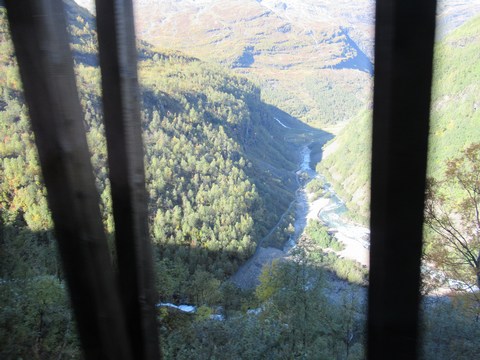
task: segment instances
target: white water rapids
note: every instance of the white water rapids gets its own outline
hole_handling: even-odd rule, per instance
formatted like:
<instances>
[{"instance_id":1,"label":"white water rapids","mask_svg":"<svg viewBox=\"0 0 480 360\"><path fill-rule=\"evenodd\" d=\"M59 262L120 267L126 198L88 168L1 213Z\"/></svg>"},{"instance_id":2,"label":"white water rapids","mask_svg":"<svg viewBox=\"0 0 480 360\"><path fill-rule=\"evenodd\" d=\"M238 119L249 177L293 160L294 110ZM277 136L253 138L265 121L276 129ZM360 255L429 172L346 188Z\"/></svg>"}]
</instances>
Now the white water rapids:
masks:
<instances>
[{"instance_id":1,"label":"white water rapids","mask_svg":"<svg viewBox=\"0 0 480 360\"><path fill-rule=\"evenodd\" d=\"M309 219L318 219L324 223L339 241L345 245L345 249L337 254L343 257L358 261L361 265L369 266L369 230L350 221L345 217L346 207L333 190L328 184L326 194L318 199L310 199L302 183L305 175L310 179L321 176L311 169L310 164L311 151L306 145L301 152L301 163L297 173L297 177L299 188L296 193L294 233L287 242L282 250L277 248L258 246L253 256L234 273L230 280L239 287L245 289L250 289L258 285L258 278L264 265L269 264L273 261L288 256L290 249L296 246L296 242L302 234ZM336 281L336 287L343 286ZM271 233L276 229L274 228L269 232Z\"/></svg>"},{"instance_id":2,"label":"white water rapids","mask_svg":"<svg viewBox=\"0 0 480 360\"><path fill-rule=\"evenodd\" d=\"M368 267L369 266L370 230L349 220L346 216L347 209L344 202L338 197L333 188L326 180L324 176L315 172L310 166L310 156L311 150L306 146L302 151L302 161L300 169L297 174L301 172L306 173L310 179L316 178L320 178L324 184L325 194L319 198L306 200L310 197L303 189L298 192L297 205L297 215L295 225L295 233L289 241L285 250L292 248L305 226L309 219L319 219L334 235L336 239L345 245L345 249L338 254L343 257L354 260ZM475 292L479 291L478 286L467 284L459 280L447 278L445 274L435 268L430 264L423 263L422 267L422 271L430 277L434 277L444 285L432 291L431 295L442 295L447 294L454 290L460 291Z\"/></svg>"},{"instance_id":3,"label":"white water rapids","mask_svg":"<svg viewBox=\"0 0 480 360\"><path fill-rule=\"evenodd\" d=\"M369 229L360 225L356 224L349 220L346 216L347 209L344 202L339 198L331 186L322 175L317 173L310 167L311 151L307 145L301 150L302 162L300 168L297 172L297 176L301 176L302 173L307 174L310 179L319 178L325 183L325 194L318 199L311 199L304 189L297 192L297 203L295 227L295 232L287 244L285 250L293 247L296 241L303 231L306 224L309 219L319 219L334 235L336 239L345 245L345 249L339 253L340 256L357 261L363 265L369 266L369 237L370 233Z\"/></svg>"}]
</instances>

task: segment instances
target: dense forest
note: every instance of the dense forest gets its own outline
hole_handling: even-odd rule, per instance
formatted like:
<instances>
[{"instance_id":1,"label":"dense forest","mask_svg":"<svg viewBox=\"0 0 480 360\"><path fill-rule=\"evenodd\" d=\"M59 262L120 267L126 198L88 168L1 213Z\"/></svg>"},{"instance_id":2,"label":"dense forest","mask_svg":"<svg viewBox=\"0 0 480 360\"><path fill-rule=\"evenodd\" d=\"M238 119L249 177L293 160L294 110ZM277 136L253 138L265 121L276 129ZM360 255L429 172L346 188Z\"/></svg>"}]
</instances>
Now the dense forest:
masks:
<instances>
[{"instance_id":1,"label":"dense forest","mask_svg":"<svg viewBox=\"0 0 480 360\"><path fill-rule=\"evenodd\" d=\"M276 263L264 271L258 289L241 291L228 281L228 276L251 255L260 239L270 230L290 204L298 184L295 176L298 142L308 141L308 134L297 137L284 134L285 129L274 117L283 116L282 120L290 125L296 124L294 119L260 100L260 91L255 85L214 65L178 53L154 51L147 43L139 43L139 70L141 79L147 182L149 197L151 236L155 251L159 303L196 304L196 314L184 313L172 307L160 307L158 313L165 357L180 359L224 357L249 358L283 357L295 354L315 358L320 352L327 358L340 353L360 359L363 349L361 305L358 295L332 300L325 293L327 273L324 264L334 267L335 258L321 251L317 243L333 241L323 228L310 230L315 256L299 253L289 262ZM2 56L0 127L1 147L1 192L2 252L0 257L1 297L0 325L5 330L0 337L2 358L77 358L81 356L56 247L35 148L8 30L4 9L0 9L1 42ZM67 13L80 95L85 114L85 124L99 191L106 233L113 239L113 225L103 129L94 22L91 15L67 1ZM287 239L292 224L282 223L268 241L279 246ZM343 274L348 277L348 265ZM315 131L316 141L321 132Z\"/></svg>"},{"instance_id":2,"label":"dense forest","mask_svg":"<svg viewBox=\"0 0 480 360\"><path fill-rule=\"evenodd\" d=\"M147 43L139 43L139 70L141 78L146 169L152 240L155 246L158 270L165 274L159 284L160 301L194 302L210 283L217 286L254 252L257 243L276 223L293 199L293 193L297 186L294 173L297 161L294 144L283 142L283 128L273 118L273 109L261 102L259 89L247 80L193 58L174 53L155 52ZM1 348L4 356L49 357L50 341L68 348L69 339L59 340L73 331L64 291L63 275L56 254L51 222L35 148L11 43L4 9L0 8L1 46L0 105L0 207L2 226L2 246L0 276L2 280L2 303L1 320L3 332ZM96 53L97 43L93 16L68 0L66 6L78 84L85 115L85 124L99 191L106 232L112 239L113 223L101 110L100 77ZM23 311L27 300L33 312ZM52 322L59 327L49 328ZM24 323L25 329L15 325Z\"/></svg>"},{"instance_id":3,"label":"dense forest","mask_svg":"<svg viewBox=\"0 0 480 360\"><path fill-rule=\"evenodd\" d=\"M153 236L160 245L200 249L199 260L207 268L215 263L222 275L229 274L234 270L236 262L244 260L253 250L257 241L273 226L292 200L297 185L293 172L297 160L291 143L283 142L282 127L274 120L269 107L261 102L259 89L249 82L196 59L173 53L158 53L141 43L139 67L142 87L144 139L147 159L147 184L149 193ZM21 88L9 40L4 11L2 11L2 119L2 214L7 226L18 223L33 231L41 231L51 228L32 137L29 127L26 109L22 99ZM77 78L85 113L85 123L103 209L107 231L112 232L112 221L109 209L110 200L99 86L99 70L96 64L96 41L92 18L85 14L73 13L73 4L69 4L69 12L72 47L75 56Z\"/></svg>"}]
</instances>

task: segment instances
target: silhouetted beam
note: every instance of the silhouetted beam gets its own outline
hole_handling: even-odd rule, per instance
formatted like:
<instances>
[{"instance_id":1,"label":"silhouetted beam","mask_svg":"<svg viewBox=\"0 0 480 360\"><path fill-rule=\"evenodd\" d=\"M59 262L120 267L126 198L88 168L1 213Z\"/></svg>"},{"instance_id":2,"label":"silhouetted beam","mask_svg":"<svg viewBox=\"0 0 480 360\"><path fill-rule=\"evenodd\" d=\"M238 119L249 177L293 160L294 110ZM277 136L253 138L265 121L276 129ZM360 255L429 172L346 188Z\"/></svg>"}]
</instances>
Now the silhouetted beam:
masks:
<instances>
[{"instance_id":1,"label":"silhouetted beam","mask_svg":"<svg viewBox=\"0 0 480 360\"><path fill-rule=\"evenodd\" d=\"M127 335L126 322L123 315L120 301L98 204L99 198L95 185L83 122L83 116L78 97L65 23L63 4L61 0L7 0L6 5L11 32L36 142L56 234L79 330L80 339L87 359L132 359Z\"/></svg>"},{"instance_id":2,"label":"silhouetted beam","mask_svg":"<svg viewBox=\"0 0 480 360\"><path fill-rule=\"evenodd\" d=\"M143 143L141 133L141 120L137 71L137 55L132 4L130 0L96 0L97 21L102 79L104 112L107 141L110 179L112 191L112 199L121 289L133 351L136 359L155 360L160 358L155 306L156 298L154 289L153 262L148 228L147 199L145 185Z\"/></svg>"},{"instance_id":3,"label":"silhouetted beam","mask_svg":"<svg viewBox=\"0 0 480 360\"><path fill-rule=\"evenodd\" d=\"M435 0L377 0L376 11L375 67L373 126L371 216L371 254L368 323L368 360L400 359L415 359L417 354L420 265L422 242L423 210L429 124L429 117L436 4Z\"/></svg>"}]
</instances>

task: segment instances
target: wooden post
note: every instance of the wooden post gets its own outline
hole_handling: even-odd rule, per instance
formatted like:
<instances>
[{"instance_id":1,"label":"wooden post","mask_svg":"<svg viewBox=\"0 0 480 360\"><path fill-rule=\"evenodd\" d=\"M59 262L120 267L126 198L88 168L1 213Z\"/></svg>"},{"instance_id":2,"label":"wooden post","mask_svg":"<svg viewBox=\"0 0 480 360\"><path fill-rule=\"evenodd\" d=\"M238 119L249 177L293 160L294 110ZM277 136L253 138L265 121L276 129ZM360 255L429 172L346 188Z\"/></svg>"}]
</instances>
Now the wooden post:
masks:
<instances>
[{"instance_id":1,"label":"wooden post","mask_svg":"<svg viewBox=\"0 0 480 360\"><path fill-rule=\"evenodd\" d=\"M64 15L63 2L59 0L7 0L6 5L10 27L32 125L38 150L44 180L48 194L48 201L55 227L55 232L60 251L81 341L86 359L132 359L129 340L102 222L99 207L99 197L96 189L83 122L83 116L77 92Z\"/></svg>"},{"instance_id":2,"label":"wooden post","mask_svg":"<svg viewBox=\"0 0 480 360\"><path fill-rule=\"evenodd\" d=\"M368 313L368 360L398 359L415 359L417 355L420 268L422 241L424 196L428 138L436 0L377 0L376 7L375 73L374 92L371 212L371 254Z\"/></svg>"},{"instance_id":3,"label":"wooden post","mask_svg":"<svg viewBox=\"0 0 480 360\"><path fill-rule=\"evenodd\" d=\"M137 53L134 29L133 9L131 0L97 0L96 4L97 14L97 28L99 40L105 123L108 151L108 156L117 249L122 298L126 315L129 334L136 359L157 360L160 356L155 304L157 300L154 287L153 263L148 226L147 199L145 187L144 156L141 132L141 120L139 92L137 74Z\"/></svg>"}]
</instances>

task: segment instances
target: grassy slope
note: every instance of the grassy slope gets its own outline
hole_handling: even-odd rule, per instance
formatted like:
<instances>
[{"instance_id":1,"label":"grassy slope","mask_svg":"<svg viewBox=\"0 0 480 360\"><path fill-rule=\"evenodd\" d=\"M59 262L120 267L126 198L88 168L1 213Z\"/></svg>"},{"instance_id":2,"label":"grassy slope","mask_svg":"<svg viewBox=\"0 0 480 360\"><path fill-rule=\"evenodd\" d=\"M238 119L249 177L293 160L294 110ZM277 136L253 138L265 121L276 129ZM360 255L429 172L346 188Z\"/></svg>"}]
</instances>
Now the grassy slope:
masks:
<instances>
[{"instance_id":1,"label":"grassy slope","mask_svg":"<svg viewBox=\"0 0 480 360\"><path fill-rule=\"evenodd\" d=\"M326 155L323 161L317 166L317 170L326 175L328 180L330 181L339 195L345 202L350 211L350 216L355 220L364 223L368 222L368 214L370 175L370 160L371 146L370 142L371 134L371 111L362 111L344 127L337 137L329 144L330 149L327 148Z\"/></svg>"},{"instance_id":2,"label":"grassy slope","mask_svg":"<svg viewBox=\"0 0 480 360\"><path fill-rule=\"evenodd\" d=\"M435 51L434 84L432 96L432 119L429 160L429 172L431 176L439 176L443 171L445 161L459 155L460 150L472 143L480 140L480 29L480 17L476 17L459 28L438 44Z\"/></svg>"},{"instance_id":3,"label":"grassy slope","mask_svg":"<svg viewBox=\"0 0 480 360\"><path fill-rule=\"evenodd\" d=\"M430 176L438 177L443 173L445 161L458 155L465 146L480 139L480 100L477 96L480 92L480 16L460 27L436 45L435 54L434 79L432 103L429 160L428 172ZM321 169L333 183L340 195L344 198L352 212L351 216L364 222L368 220L370 157L371 113L363 112L348 124L333 142L332 146L333 152L322 164Z\"/></svg>"}]
</instances>

